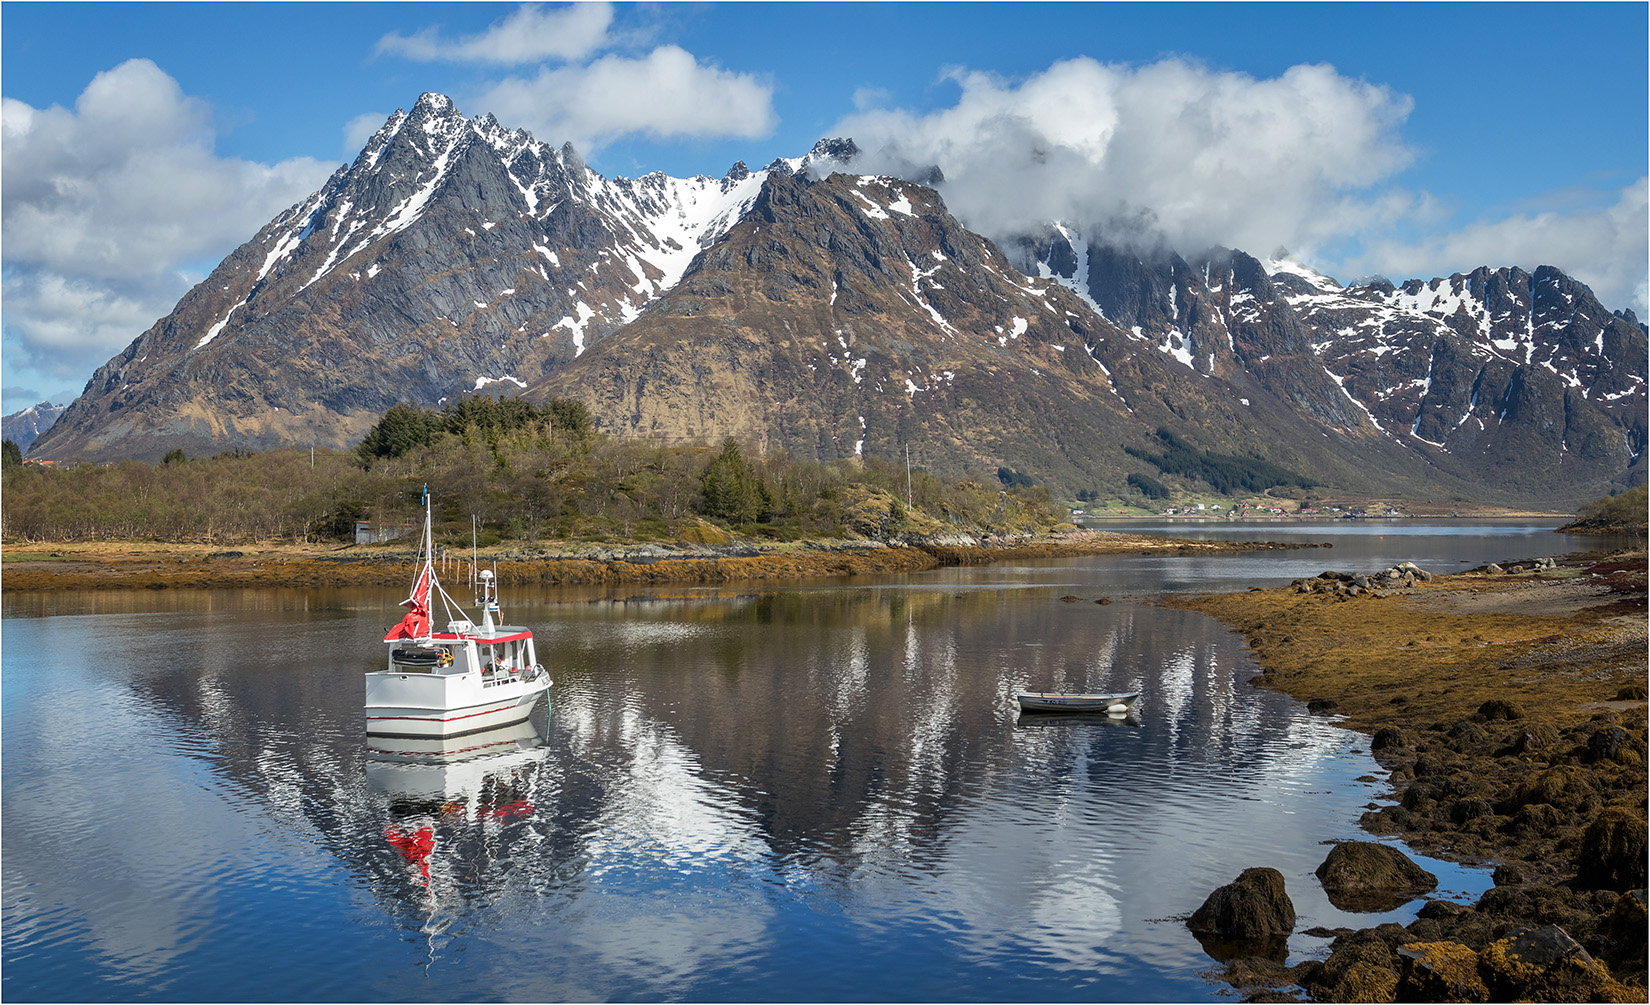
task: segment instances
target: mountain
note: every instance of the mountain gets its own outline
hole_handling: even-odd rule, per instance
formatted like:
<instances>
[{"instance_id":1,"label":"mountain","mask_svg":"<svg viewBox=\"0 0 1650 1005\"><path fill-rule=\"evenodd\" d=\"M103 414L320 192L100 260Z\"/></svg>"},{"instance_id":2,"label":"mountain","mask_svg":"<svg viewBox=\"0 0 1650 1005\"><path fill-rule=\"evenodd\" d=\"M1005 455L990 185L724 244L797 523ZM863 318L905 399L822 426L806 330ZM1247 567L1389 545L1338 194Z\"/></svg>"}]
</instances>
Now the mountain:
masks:
<instances>
[{"instance_id":1,"label":"mountain","mask_svg":"<svg viewBox=\"0 0 1650 1005\"><path fill-rule=\"evenodd\" d=\"M162 319L99 370L40 449L58 457L157 459L171 448L206 454L232 446L262 449L288 443L341 445L361 437L381 412L400 400L432 404L484 389L518 390L583 352L675 284L694 255L718 236L756 195L766 175L737 165L726 177L606 179L587 168L570 146L555 149L488 117L466 120L444 96L425 94L408 114L398 110L371 139L353 163L340 169L309 199L282 214L229 256Z\"/></svg>"},{"instance_id":2,"label":"mountain","mask_svg":"<svg viewBox=\"0 0 1650 1005\"><path fill-rule=\"evenodd\" d=\"M611 432L675 442L731 435L824 461L870 454L895 460L909 444L917 463L945 477L990 477L1002 466L1069 489L1122 483L1128 471L1147 467L1125 453L1125 445L1158 445L1156 429L1197 430L1201 447L1244 454L1265 442L1264 457L1294 470L1371 487L1370 469L1402 478L1411 459L1381 443L1371 449L1339 434L1331 440L1292 406L1257 384L1198 375L1139 335L1105 319L1067 285L1021 274L998 247L958 225L934 190L897 179L835 173L822 180L775 172L742 218L685 273L681 282L636 320L527 390L528 400L570 395L586 401Z\"/></svg>"},{"instance_id":3,"label":"mountain","mask_svg":"<svg viewBox=\"0 0 1650 1005\"><path fill-rule=\"evenodd\" d=\"M475 392L582 398L609 432L672 441L740 436L759 447L822 460L868 455L912 459L940 475L990 478L1003 466L1064 491L1119 491L1128 473L1148 473L1161 428L1202 450L1272 463L1348 491L1490 499L1583 498L1644 477L1646 335L1634 317L1607 313L1584 287L1555 269L1481 271L1440 281L1346 286L1290 262L1218 248L1195 258L1051 224L997 244L967 230L944 208L938 168L904 179L854 174L852 141L822 141L807 157L778 160L755 172L738 163L724 177L607 179L585 167L571 147L552 148L487 116L466 120L445 97L424 94L409 113L397 112L316 194L273 220L90 381L85 392L36 446L36 457L157 458L178 446L195 455L236 447L353 443L397 400L433 406Z\"/></svg>"},{"instance_id":4,"label":"mountain","mask_svg":"<svg viewBox=\"0 0 1650 1005\"><path fill-rule=\"evenodd\" d=\"M14 442L25 454L41 434L52 426L63 412L66 407L43 401L0 419L0 438Z\"/></svg>"},{"instance_id":5,"label":"mountain","mask_svg":"<svg viewBox=\"0 0 1650 1005\"><path fill-rule=\"evenodd\" d=\"M1349 287L1286 259L1260 261L1242 253L1218 248L1189 263L1167 248L1126 252L1106 243L1087 244L1066 228L1051 228L1014 245L1016 262L1033 274L1058 276L1087 294L1097 311L1152 339L1158 349L1201 373L1229 376L1238 369L1325 425L1376 434L1424 459L1428 477L1438 471L1530 500L1576 479L1595 487L1643 482L1646 432L1647 331L1630 312L1611 314L1584 285L1555 268L1480 270L1397 287L1382 279Z\"/></svg>"}]
</instances>

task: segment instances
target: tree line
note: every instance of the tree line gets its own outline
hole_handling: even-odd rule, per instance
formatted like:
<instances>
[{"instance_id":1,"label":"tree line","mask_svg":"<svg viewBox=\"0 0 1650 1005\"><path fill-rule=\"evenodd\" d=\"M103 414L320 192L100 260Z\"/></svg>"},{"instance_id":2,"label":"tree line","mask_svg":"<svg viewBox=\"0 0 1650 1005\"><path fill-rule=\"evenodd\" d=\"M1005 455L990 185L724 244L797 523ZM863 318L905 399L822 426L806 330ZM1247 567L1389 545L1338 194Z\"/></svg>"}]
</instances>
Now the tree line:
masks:
<instances>
[{"instance_id":1,"label":"tree line","mask_svg":"<svg viewBox=\"0 0 1650 1005\"><path fill-rule=\"evenodd\" d=\"M1305 476L1260 458L1215 453L1193 447L1165 428L1158 428L1156 435L1166 448L1160 453L1127 444L1123 446L1125 453L1151 464L1164 474L1204 481L1221 494L1261 493L1270 488L1288 486L1311 488L1318 484ZM1170 492L1162 483L1147 475L1130 475L1128 483L1149 498L1167 498Z\"/></svg>"},{"instance_id":2,"label":"tree line","mask_svg":"<svg viewBox=\"0 0 1650 1005\"><path fill-rule=\"evenodd\" d=\"M212 542L221 543L351 541L358 520L404 525L421 519L421 488L430 486L439 536L448 544L469 545L474 517L483 543L557 541L668 540L695 536L706 523L749 536L779 539L937 533L952 530L1023 533L1049 529L1065 518L1044 486L949 482L874 457L819 465L778 452L755 456L731 438L718 445L660 445L597 432L583 403L558 398L540 406L519 400L476 397L436 410L398 404L385 413L354 450L235 451L208 458L188 458L176 450L159 466L135 461L54 468L20 463L5 453L0 532L7 540Z\"/></svg>"}]
</instances>

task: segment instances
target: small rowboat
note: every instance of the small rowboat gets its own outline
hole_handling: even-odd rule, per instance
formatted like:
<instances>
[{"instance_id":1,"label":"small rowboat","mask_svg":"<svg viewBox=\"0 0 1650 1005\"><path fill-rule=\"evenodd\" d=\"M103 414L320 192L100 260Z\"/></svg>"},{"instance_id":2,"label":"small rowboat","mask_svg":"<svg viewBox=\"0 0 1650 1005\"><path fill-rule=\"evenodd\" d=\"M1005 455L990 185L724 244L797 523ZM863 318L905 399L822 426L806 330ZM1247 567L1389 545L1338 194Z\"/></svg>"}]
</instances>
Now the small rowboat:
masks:
<instances>
[{"instance_id":1,"label":"small rowboat","mask_svg":"<svg viewBox=\"0 0 1650 1005\"><path fill-rule=\"evenodd\" d=\"M1029 692L1018 692L1016 698L1021 709L1030 712L1106 712L1125 713L1131 711L1140 699L1140 693L1106 694L1084 694Z\"/></svg>"}]
</instances>

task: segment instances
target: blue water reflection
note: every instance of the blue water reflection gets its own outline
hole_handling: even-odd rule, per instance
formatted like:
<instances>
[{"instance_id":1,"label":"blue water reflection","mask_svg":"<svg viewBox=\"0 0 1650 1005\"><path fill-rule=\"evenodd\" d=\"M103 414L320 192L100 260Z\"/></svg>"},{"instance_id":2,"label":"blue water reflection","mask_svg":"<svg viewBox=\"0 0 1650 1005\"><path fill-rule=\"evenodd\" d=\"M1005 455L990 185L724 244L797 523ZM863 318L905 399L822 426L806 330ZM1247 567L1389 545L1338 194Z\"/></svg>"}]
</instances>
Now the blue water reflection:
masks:
<instances>
[{"instance_id":1,"label":"blue water reflection","mask_svg":"<svg viewBox=\"0 0 1650 1005\"><path fill-rule=\"evenodd\" d=\"M1385 544L1214 558L1089 558L800 587L543 592L517 598L510 617L534 625L555 683L552 709L481 756L367 751L360 728L361 671L377 663L383 626L395 620L394 590L5 595L2 969L0 987L13 1000L1216 1000L1207 957L1176 919L1252 864L1280 868L1306 928L1410 917L1348 915L1330 906L1311 875L1331 839L1356 836L1359 813L1387 792L1359 739L1283 697L1246 686L1253 671L1236 637L1208 618L1149 604L1163 589L1214 589L1410 558L1430 566L1518 557L1538 539L1502 534L1413 536ZM1010 696L1019 688L1144 691L1139 722L1018 716ZM1466 899L1489 885L1483 872L1440 866L1445 891ZM1321 952L1321 942L1297 935L1294 953Z\"/></svg>"}]
</instances>

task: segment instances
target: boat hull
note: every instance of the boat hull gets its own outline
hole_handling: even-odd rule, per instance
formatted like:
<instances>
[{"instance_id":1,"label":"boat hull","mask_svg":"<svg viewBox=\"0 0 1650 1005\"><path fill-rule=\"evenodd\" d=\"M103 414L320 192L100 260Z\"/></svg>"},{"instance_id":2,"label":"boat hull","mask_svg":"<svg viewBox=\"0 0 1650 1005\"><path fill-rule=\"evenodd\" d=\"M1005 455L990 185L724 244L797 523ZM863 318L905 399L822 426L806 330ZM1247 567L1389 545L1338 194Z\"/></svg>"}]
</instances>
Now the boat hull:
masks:
<instances>
[{"instance_id":1,"label":"boat hull","mask_svg":"<svg viewBox=\"0 0 1650 1005\"><path fill-rule=\"evenodd\" d=\"M484 682L479 674L448 675L381 671L366 674L365 724L367 736L404 739L453 738L491 730L526 720L549 685L549 680Z\"/></svg>"},{"instance_id":2,"label":"boat hull","mask_svg":"<svg viewBox=\"0 0 1650 1005\"><path fill-rule=\"evenodd\" d=\"M1130 709L1139 701L1140 693L1106 694L1086 694L1036 693L1022 692L1015 695L1022 711L1036 712L1107 712L1118 706Z\"/></svg>"}]
</instances>

